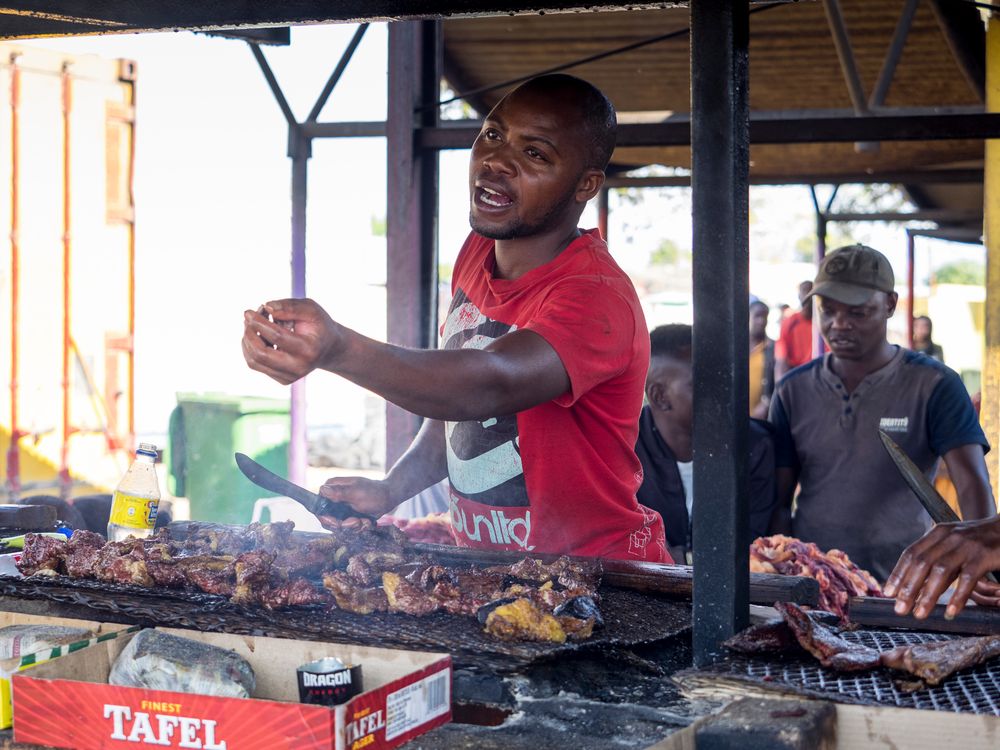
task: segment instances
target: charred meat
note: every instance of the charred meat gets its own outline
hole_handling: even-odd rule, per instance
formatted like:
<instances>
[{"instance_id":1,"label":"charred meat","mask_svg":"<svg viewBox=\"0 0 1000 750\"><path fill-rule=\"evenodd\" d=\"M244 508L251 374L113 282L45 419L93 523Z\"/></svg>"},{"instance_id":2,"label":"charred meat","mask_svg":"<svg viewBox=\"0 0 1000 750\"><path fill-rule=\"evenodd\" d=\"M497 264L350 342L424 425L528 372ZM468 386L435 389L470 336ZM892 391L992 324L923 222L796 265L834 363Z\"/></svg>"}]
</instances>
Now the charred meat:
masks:
<instances>
[{"instance_id":1,"label":"charred meat","mask_svg":"<svg viewBox=\"0 0 1000 750\"><path fill-rule=\"evenodd\" d=\"M928 685L936 685L955 672L978 665L1000 655L1000 634L982 637L972 637L900 646L881 653L881 664L889 668L910 673Z\"/></svg>"},{"instance_id":2,"label":"charred meat","mask_svg":"<svg viewBox=\"0 0 1000 750\"><path fill-rule=\"evenodd\" d=\"M29 534L19 566L26 575L63 575L112 583L171 589L191 589L225 597L238 606L278 609L322 604L359 614L390 611L421 617L437 612L472 618L484 612L485 631L501 637L561 642L588 637L602 624L597 602L601 566L560 558L549 564L528 558L513 565L486 568L437 566L406 547L404 534L393 526L340 529L320 537L292 537L293 524L289 522L234 528L195 525L183 541L172 540L165 530L150 538L107 543L98 535L80 531L69 542Z\"/></svg>"},{"instance_id":3,"label":"charred meat","mask_svg":"<svg viewBox=\"0 0 1000 750\"><path fill-rule=\"evenodd\" d=\"M823 666L842 671L861 671L873 668L879 665L879 652L864 645L851 643L843 638L833 629L815 621L797 605L789 602L776 602L774 606L782 616L801 646L818 659Z\"/></svg>"},{"instance_id":4,"label":"charred meat","mask_svg":"<svg viewBox=\"0 0 1000 750\"><path fill-rule=\"evenodd\" d=\"M25 535L24 547L22 555L16 564L20 572L26 576L35 574L50 575L55 575L59 573L65 559L67 544L66 540L30 533Z\"/></svg>"}]
</instances>

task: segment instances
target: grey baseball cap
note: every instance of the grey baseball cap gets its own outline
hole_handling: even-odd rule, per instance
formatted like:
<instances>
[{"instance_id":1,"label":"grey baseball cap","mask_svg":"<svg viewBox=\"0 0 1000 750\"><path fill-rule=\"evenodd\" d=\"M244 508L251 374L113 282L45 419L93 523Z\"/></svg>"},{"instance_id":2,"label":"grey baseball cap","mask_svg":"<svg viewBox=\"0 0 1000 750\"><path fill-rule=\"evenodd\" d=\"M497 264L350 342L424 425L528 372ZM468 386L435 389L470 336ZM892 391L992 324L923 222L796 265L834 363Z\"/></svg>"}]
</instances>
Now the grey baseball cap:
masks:
<instances>
[{"instance_id":1,"label":"grey baseball cap","mask_svg":"<svg viewBox=\"0 0 1000 750\"><path fill-rule=\"evenodd\" d=\"M877 290L892 294L895 285L894 274L888 259L880 252L866 245L856 244L839 248L826 255L822 261L816 275L813 288L807 298L818 296L828 298L851 306L865 304Z\"/></svg>"}]
</instances>

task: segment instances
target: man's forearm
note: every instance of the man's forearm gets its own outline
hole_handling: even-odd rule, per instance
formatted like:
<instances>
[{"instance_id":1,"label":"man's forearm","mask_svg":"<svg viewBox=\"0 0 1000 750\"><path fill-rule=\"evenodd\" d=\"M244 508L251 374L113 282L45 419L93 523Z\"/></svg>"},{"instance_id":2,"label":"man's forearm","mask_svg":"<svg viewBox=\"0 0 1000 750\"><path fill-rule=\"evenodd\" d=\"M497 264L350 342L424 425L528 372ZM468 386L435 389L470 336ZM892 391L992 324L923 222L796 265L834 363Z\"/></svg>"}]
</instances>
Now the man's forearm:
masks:
<instances>
[{"instance_id":1,"label":"man's forearm","mask_svg":"<svg viewBox=\"0 0 1000 750\"><path fill-rule=\"evenodd\" d=\"M387 474L385 480L391 498L397 505L447 477L447 461L446 457L444 423L436 420L425 420L420 430L408 449L396 462Z\"/></svg>"},{"instance_id":2,"label":"man's forearm","mask_svg":"<svg viewBox=\"0 0 1000 750\"><path fill-rule=\"evenodd\" d=\"M975 444L957 447L945 454L944 459L957 493L962 519L968 521L990 517L996 514L996 507L981 446Z\"/></svg>"},{"instance_id":3,"label":"man's forearm","mask_svg":"<svg viewBox=\"0 0 1000 750\"><path fill-rule=\"evenodd\" d=\"M503 337L484 349L432 350L411 349L382 343L348 330L345 334L347 345L322 364L324 368L376 393L407 411L435 420L463 421L516 413L557 397L569 388L568 377L554 350L539 336L527 330Z\"/></svg>"}]
</instances>

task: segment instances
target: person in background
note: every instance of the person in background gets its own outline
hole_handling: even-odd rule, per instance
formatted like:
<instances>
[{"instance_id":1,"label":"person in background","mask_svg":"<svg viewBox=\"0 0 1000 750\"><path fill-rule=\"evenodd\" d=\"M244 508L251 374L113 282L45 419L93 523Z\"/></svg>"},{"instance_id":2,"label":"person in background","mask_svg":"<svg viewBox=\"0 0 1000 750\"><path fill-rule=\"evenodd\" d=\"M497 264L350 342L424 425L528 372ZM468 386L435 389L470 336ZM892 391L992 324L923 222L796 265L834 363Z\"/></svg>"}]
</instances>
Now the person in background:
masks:
<instances>
[{"instance_id":1,"label":"person in background","mask_svg":"<svg viewBox=\"0 0 1000 750\"><path fill-rule=\"evenodd\" d=\"M944 360L942 347L932 340L932 320L927 316L917 316L913 322L913 351L924 354L937 360L943 362Z\"/></svg>"},{"instance_id":2,"label":"person in background","mask_svg":"<svg viewBox=\"0 0 1000 750\"><path fill-rule=\"evenodd\" d=\"M750 378L749 393L750 415L758 419L766 419L770 401L775 386L775 361L774 342L767 336L766 332L769 310L768 306L757 298L749 307L749 374Z\"/></svg>"},{"instance_id":3,"label":"person in background","mask_svg":"<svg viewBox=\"0 0 1000 750\"><path fill-rule=\"evenodd\" d=\"M789 374L778 384L771 405L770 419L777 429L778 506L773 529L816 544L823 550L838 548L881 581L887 578L906 547L927 531L931 520L909 489L879 440L879 430L885 431L924 472L930 475L942 456L957 488L963 517L970 520L991 516L996 512L983 453L989 448L966 389L957 374L939 362L887 342L887 322L897 309L893 270L885 256L868 246L852 245L828 254L819 268L813 293L819 297L819 323L830 352ZM801 486L793 518L793 495L797 482Z\"/></svg>"},{"instance_id":4,"label":"person in background","mask_svg":"<svg viewBox=\"0 0 1000 750\"><path fill-rule=\"evenodd\" d=\"M262 313L245 310L242 346L247 365L287 385L319 368L337 374L424 418L419 434L382 480L332 476L320 489L320 494L377 518L447 476L451 523L456 545L474 548L668 562L661 517L635 501L642 470L634 450L648 364L649 336L638 298L630 279L615 262L597 231L578 227L585 205L600 192L615 144L616 120L613 104L597 88L579 78L558 73L531 79L506 95L486 117L470 151L468 204L471 229L454 265L451 306L442 328L442 348L423 351L379 342L340 325L312 300L288 299L267 302ZM320 518L327 527L337 526L337 518Z\"/></svg>"},{"instance_id":5,"label":"person in background","mask_svg":"<svg viewBox=\"0 0 1000 750\"><path fill-rule=\"evenodd\" d=\"M690 562L693 455L692 446L693 420L692 329L690 325L674 324L656 327L650 334L651 350L650 366L645 385L647 402L641 413L636 451L643 468L643 480L638 492L639 503L656 511L663 517L669 551L676 563ZM771 426L763 421L750 419L748 469L750 484L750 525L751 539L765 534L777 499L774 469L775 457Z\"/></svg>"},{"instance_id":6,"label":"person in background","mask_svg":"<svg viewBox=\"0 0 1000 750\"><path fill-rule=\"evenodd\" d=\"M780 380L787 372L811 360L813 356L812 302L808 298L814 284L810 281L803 281L799 286L798 294L801 308L798 312L793 313L782 320L778 339L775 345L775 379Z\"/></svg>"}]
</instances>

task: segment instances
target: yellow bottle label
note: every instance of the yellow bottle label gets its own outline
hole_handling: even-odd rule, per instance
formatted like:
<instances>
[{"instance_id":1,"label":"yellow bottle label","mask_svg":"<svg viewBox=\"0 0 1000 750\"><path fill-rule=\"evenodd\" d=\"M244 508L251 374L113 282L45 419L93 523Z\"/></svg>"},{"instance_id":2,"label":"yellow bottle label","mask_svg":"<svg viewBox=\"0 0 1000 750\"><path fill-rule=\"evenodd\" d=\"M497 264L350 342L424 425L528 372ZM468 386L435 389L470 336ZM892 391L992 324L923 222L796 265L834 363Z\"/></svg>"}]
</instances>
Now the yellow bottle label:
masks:
<instances>
[{"instance_id":1,"label":"yellow bottle label","mask_svg":"<svg viewBox=\"0 0 1000 750\"><path fill-rule=\"evenodd\" d=\"M154 529L159 500L138 497L115 492L110 517L110 523L120 526L138 529Z\"/></svg>"}]
</instances>

